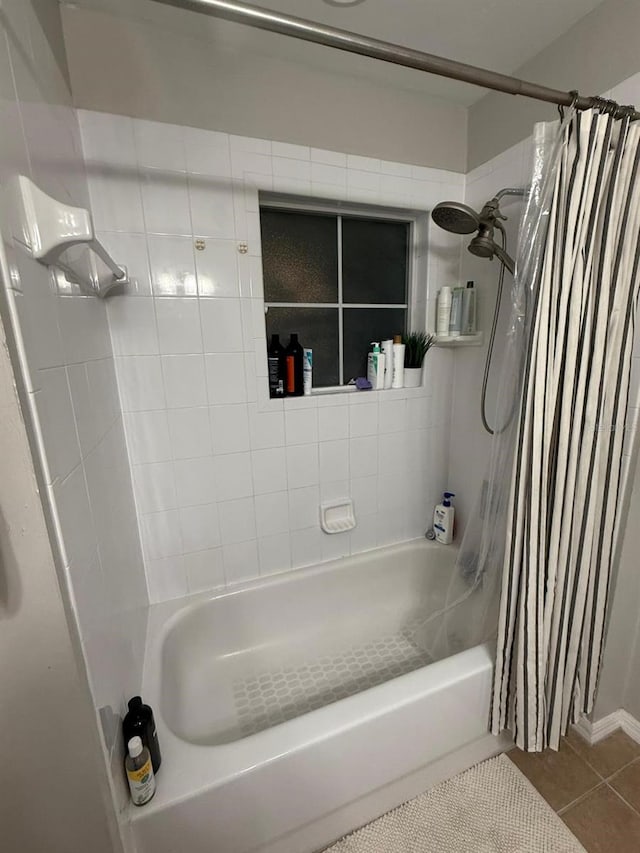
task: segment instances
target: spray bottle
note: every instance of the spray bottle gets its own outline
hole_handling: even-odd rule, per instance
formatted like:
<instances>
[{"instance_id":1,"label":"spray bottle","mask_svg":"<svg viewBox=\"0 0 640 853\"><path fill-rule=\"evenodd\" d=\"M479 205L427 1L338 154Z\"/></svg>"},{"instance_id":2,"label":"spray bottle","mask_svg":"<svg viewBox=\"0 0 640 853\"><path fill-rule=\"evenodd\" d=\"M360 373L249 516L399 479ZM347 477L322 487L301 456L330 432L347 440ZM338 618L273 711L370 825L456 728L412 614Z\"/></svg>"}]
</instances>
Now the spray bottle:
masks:
<instances>
[{"instance_id":1,"label":"spray bottle","mask_svg":"<svg viewBox=\"0 0 640 853\"><path fill-rule=\"evenodd\" d=\"M435 507L434 514L434 522L433 527L435 535L435 539L442 544L451 544L453 537L455 510L450 501L455 495L449 492L444 492L443 501Z\"/></svg>"}]
</instances>

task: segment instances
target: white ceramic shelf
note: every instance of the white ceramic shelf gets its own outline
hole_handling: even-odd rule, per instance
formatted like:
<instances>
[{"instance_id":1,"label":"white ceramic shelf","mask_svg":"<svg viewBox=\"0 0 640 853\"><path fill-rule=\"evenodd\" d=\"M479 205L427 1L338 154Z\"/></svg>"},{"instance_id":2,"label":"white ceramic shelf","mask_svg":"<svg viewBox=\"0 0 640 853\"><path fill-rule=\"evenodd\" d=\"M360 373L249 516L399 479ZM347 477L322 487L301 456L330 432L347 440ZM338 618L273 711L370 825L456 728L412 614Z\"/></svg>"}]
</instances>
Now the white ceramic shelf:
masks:
<instances>
[{"instance_id":1,"label":"white ceramic shelf","mask_svg":"<svg viewBox=\"0 0 640 853\"><path fill-rule=\"evenodd\" d=\"M453 337L445 336L447 337L437 336L433 346L444 347L459 347L482 346L483 342L483 332L479 332L473 335L464 335Z\"/></svg>"}]
</instances>

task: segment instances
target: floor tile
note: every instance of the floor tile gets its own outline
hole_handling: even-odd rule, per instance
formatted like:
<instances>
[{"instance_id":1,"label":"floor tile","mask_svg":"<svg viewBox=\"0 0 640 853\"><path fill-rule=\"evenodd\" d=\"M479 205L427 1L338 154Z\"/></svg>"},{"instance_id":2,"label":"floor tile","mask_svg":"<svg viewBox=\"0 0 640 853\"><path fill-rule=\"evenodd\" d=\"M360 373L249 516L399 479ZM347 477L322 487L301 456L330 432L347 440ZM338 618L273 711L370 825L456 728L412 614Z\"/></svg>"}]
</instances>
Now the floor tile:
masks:
<instances>
[{"instance_id":1,"label":"floor tile","mask_svg":"<svg viewBox=\"0 0 640 853\"><path fill-rule=\"evenodd\" d=\"M627 764L640 756L640 745L633 740L621 730L617 730L594 746L589 745L575 730L571 730L567 737L568 742L578 754L606 779Z\"/></svg>"},{"instance_id":2,"label":"floor tile","mask_svg":"<svg viewBox=\"0 0 640 853\"><path fill-rule=\"evenodd\" d=\"M627 802L640 812L640 761L635 761L610 779L609 784L624 797Z\"/></svg>"},{"instance_id":3,"label":"floor tile","mask_svg":"<svg viewBox=\"0 0 640 853\"><path fill-rule=\"evenodd\" d=\"M563 742L559 751L547 750L541 753L528 753L515 749L507 754L556 812L565 807L600 783L600 777L569 747Z\"/></svg>"},{"instance_id":4,"label":"floor tile","mask_svg":"<svg viewBox=\"0 0 640 853\"><path fill-rule=\"evenodd\" d=\"M563 821L583 845L589 853L637 853L640 848L640 817L628 806L607 785L602 785L578 803L567 810L562 816Z\"/></svg>"}]
</instances>

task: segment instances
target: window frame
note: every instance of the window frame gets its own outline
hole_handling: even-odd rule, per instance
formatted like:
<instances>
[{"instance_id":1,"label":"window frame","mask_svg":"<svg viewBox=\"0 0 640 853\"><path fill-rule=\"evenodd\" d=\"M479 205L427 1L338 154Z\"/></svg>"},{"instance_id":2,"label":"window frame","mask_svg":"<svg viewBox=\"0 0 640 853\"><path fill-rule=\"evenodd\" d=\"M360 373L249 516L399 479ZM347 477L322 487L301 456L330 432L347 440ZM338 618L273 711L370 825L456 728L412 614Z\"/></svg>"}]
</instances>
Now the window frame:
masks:
<instances>
[{"instance_id":1,"label":"window frame","mask_svg":"<svg viewBox=\"0 0 640 853\"><path fill-rule=\"evenodd\" d=\"M263 296L265 318L270 307L307 308L325 307L338 309L338 352L340 385L312 387L312 395L347 392L355 387L344 382L344 326L343 313L345 305L342 298L343 292L342 230L341 221L345 218L376 219L406 223L408 227L407 273L407 288L404 303L346 303L346 310L350 308L400 308L406 311L406 328L410 331L414 320L417 282L418 252L417 234L420 220L425 216L425 211L338 201L321 200L278 193L260 191L258 202L258 216L263 208L285 211L314 214L325 214L337 217L338 257L338 303L270 302Z\"/></svg>"}]
</instances>

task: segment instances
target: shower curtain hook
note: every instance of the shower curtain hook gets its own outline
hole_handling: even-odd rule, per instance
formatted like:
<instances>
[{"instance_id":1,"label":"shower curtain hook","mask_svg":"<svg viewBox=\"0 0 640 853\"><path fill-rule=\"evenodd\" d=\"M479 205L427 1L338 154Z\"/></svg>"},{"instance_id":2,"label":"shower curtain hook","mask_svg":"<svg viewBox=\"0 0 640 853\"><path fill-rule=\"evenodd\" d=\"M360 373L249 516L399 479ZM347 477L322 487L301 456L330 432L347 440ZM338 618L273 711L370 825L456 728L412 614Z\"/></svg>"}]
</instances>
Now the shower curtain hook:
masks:
<instances>
[{"instance_id":1,"label":"shower curtain hook","mask_svg":"<svg viewBox=\"0 0 640 853\"><path fill-rule=\"evenodd\" d=\"M572 111L575 109L579 94L578 90L570 90L569 93L572 97L571 103L569 105L569 110ZM564 120L564 107L562 104L558 104L558 110L560 117L562 123Z\"/></svg>"}]
</instances>

